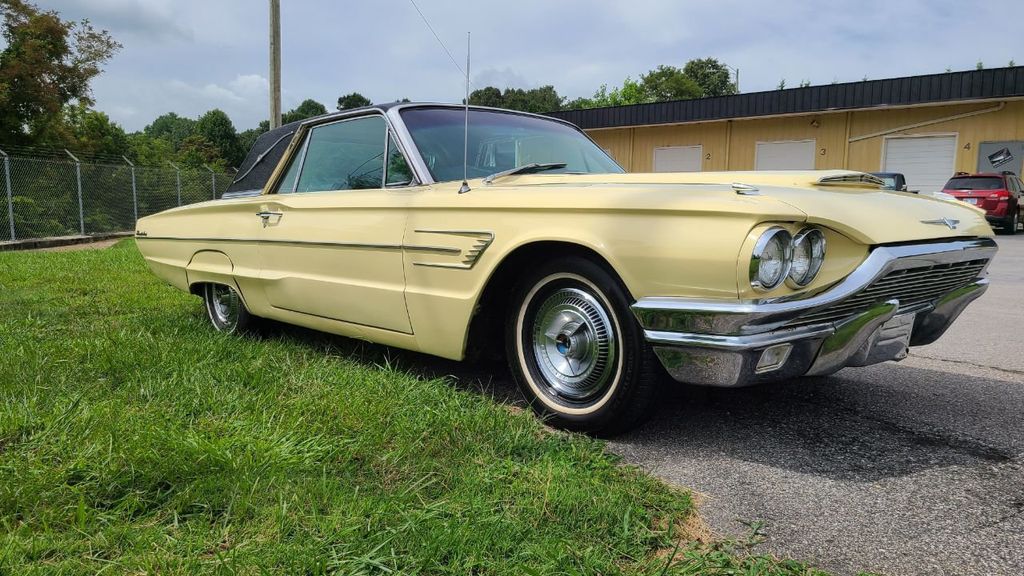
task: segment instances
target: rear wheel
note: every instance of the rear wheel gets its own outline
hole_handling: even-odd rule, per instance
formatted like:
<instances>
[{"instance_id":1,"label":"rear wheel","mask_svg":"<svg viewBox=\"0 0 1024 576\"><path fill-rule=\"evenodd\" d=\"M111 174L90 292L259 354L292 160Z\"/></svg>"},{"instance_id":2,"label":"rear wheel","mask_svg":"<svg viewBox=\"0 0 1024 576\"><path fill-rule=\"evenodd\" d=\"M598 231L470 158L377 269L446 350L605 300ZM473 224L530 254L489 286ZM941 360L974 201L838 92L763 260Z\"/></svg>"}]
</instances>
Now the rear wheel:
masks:
<instances>
[{"instance_id":1,"label":"rear wheel","mask_svg":"<svg viewBox=\"0 0 1024 576\"><path fill-rule=\"evenodd\" d=\"M1012 216L1009 217L1004 225L1004 232L1009 235L1013 235L1017 233L1020 221L1020 209L1014 209Z\"/></svg>"},{"instance_id":2,"label":"rear wheel","mask_svg":"<svg viewBox=\"0 0 1024 576\"><path fill-rule=\"evenodd\" d=\"M255 318L247 310L241 298L235 289L227 285L208 283L203 287L203 297L208 316L213 326L219 331L230 333L244 332L253 328L255 324Z\"/></svg>"},{"instance_id":3,"label":"rear wheel","mask_svg":"<svg viewBox=\"0 0 1024 576\"><path fill-rule=\"evenodd\" d=\"M534 410L556 427L598 434L610 434L627 429L640 421L653 405L660 367L629 309L630 300L620 282L598 264L581 257L565 257L542 266L524 277L515 288L506 324L506 352L513 377Z\"/></svg>"}]
</instances>

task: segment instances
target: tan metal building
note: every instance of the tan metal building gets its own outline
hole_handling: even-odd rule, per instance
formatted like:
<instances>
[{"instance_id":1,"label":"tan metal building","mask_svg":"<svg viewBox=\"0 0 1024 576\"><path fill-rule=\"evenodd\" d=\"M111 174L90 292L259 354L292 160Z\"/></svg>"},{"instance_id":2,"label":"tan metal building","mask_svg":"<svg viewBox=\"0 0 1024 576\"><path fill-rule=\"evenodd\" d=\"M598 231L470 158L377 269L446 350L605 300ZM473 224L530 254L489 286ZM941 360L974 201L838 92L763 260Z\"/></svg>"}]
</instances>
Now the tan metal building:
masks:
<instances>
[{"instance_id":1,"label":"tan metal building","mask_svg":"<svg viewBox=\"0 0 1024 576\"><path fill-rule=\"evenodd\" d=\"M807 87L706 99L560 112L552 114L581 126L627 170L633 172L780 169L851 169L872 172L904 172L911 190L938 190L955 171L971 172L1012 170L1019 175L1024 167L1024 66Z\"/></svg>"}]
</instances>

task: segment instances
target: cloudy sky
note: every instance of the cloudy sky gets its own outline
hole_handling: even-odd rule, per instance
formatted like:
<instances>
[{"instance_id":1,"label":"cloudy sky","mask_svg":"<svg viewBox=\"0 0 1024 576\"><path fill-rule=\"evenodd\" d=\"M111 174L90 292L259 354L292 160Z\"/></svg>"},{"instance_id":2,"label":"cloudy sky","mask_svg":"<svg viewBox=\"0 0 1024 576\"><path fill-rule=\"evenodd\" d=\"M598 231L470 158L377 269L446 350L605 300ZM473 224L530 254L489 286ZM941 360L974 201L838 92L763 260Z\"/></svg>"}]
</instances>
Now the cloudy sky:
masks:
<instances>
[{"instance_id":1,"label":"cloudy sky","mask_svg":"<svg viewBox=\"0 0 1024 576\"><path fill-rule=\"evenodd\" d=\"M528 87L552 84L567 97L590 95L601 84L613 85L661 64L683 65L688 59L712 56L740 69L743 92L773 89L783 77L791 87L803 80L821 84L975 68L979 59L988 67L1005 66L1012 58L1024 65L1024 42L1019 23L1024 22L1024 2L968 2L905 0L818 1L526 0L495 2L484 0L416 0L419 6L460 63L465 59L465 32L473 32L473 86ZM193 117L215 106L226 111L240 130L254 126L267 115L267 0L34 0L41 8L56 9L67 18L89 18L97 27L109 30L124 46L93 85L98 107L130 131L140 129L160 114L170 111ZM459 101L463 88L460 75L408 0L282 0L283 109L287 110L310 96L332 109L339 95L357 90L377 103L406 97L414 100Z\"/></svg>"}]
</instances>

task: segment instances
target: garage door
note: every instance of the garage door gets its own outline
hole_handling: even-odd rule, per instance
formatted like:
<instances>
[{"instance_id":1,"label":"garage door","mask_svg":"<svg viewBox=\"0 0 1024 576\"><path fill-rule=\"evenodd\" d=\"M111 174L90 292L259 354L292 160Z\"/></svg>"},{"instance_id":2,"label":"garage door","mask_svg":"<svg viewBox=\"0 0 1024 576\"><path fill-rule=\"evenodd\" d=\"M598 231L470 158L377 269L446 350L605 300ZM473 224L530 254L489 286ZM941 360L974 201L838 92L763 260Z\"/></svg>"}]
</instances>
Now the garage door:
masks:
<instances>
[{"instance_id":1,"label":"garage door","mask_svg":"<svg viewBox=\"0 0 1024 576\"><path fill-rule=\"evenodd\" d=\"M654 172L694 172L702 170L702 145L695 146L665 147L654 148Z\"/></svg>"},{"instance_id":2,"label":"garage door","mask_svg":"<svg viewBox=\"0 0 1024 576\"><path fill-rule=\"evenodd\" d=\"M955 161L956 135L944 135L942 136L912 137L894 137L886 139L885 146L883 171L903 173L906 177L908 189L926 192L941 191L947 181L954 173Z\"/></svg>"},{"instance_id":3,"label":"garage door","mask_svg":"<svg viewBox=\"0 0 1024 576\"><path fill-rule=\"evenodd\" d=\"M806 140L802 141L758 142L756 148L755 169L760 170L813 170L815 166L815 140Z\"/></svg>"}]
</instances>

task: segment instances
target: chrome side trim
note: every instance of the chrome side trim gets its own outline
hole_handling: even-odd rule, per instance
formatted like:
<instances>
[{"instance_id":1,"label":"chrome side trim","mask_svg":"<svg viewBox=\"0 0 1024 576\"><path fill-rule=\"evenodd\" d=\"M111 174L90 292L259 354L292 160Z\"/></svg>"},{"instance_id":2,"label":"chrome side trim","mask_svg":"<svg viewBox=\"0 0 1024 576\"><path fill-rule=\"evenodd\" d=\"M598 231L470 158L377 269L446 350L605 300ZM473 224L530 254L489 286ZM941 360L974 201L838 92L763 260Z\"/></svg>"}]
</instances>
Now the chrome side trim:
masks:
<instances>
[{"instance_id":1,"label":"chrome side trim","mask_svg":"<svg viewBox=\"0 0 1024 576\"><path fill-rule=\"evenodd\" d=\"M863 290L881 276L895 270L978 259L991 260L997 250L996 243L990 238L971 239L923 244L876 247L861 265L845 278L833 285L812 293L803 293L784 298L757 300L713 300L670 297L649 297L638 300L631 308L645 330L728 335L743 335L770 331L800 316L831 306Z\"/></svg>"},{"instance_id":2,"label":"chrome side trim","mask_svg":"<svg viewBox=\"0 0 1024 576\"><path fill-rule=\"evenodd\" d=\"M257 239L235 238L192 238L157 236L148 236L143 232L139 232L135 236L140 239L168 240L173 241L214 242L284 244L302 246L327 247L336 247L360 249L397 250L443 254L460 255L462 250L455 248L443 246L385 244L342 242L323 242L292 240Z\"/></svg>"},{"instance_id":3,"label":"chrome side trim","mask_svg":"<svg viewBox=\"0 0 1024 576\"><path fill-rule=\"evenodd\" d=\"M432 234L465 237L475 240L474 244L464 253L459 249L453 249L455 253L464 254L461 263L441 262L413 262L414 266L454 269L471 269L476 263L493 241L495 237L493 232L474 230L450 230L428 229L416 229L415 232L421 234Z\"/></svg>"}]
</instances>

